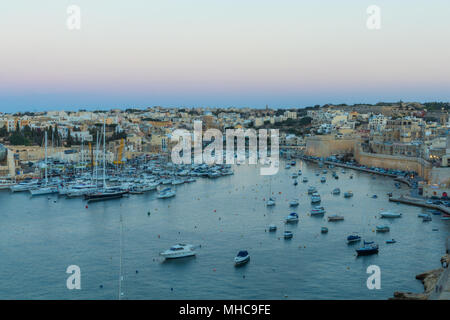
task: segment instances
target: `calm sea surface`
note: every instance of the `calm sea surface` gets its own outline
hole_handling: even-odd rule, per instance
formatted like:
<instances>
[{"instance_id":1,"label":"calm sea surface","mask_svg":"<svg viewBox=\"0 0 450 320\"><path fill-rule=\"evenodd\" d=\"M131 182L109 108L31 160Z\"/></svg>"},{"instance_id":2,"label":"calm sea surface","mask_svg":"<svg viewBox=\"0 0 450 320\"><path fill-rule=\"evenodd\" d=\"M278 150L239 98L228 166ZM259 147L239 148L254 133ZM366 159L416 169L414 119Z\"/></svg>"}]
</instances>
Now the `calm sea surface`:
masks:
<instances>
[{"instance_id":1,"label":"calm sea surface","mask_svg":"<svg viewBox=\"0 0 450 320\"><path fill-rule=\"evenodd\" d=\"M123 297L129 299L387 299L397 290L423 292L423 287L414 275L440 266L439 260L444 252L444 239L450 234L450 222L433 215L433 221L425 223L416 216L425 209L387 202L387 192L395 191L393 179L347 170L344 175L338 167L339 180L335 180L328 169L327 183L321 183L317 165L300 162L293 168L286 170L282 161L279 173L273 177L261 176L255 166L234 166L235 175L216 179L199 179L194 183L177 186L176 198L162 200L156 198L156 192L106 202L92 203L86 209L84 200L42 196L33 198L27 193L0 192L0 299L118 299L120 242L120 214L123 218ZM346 245L346 237L353 232L358 232L367 240L376 240L380 245L379 255L356 258L354 245ZM160 252L179 242L201 245L196 257L178 260L163 261L159 256ZM315 185L322 197L322 204L327 211L325 218L308 216L311 206L306 190L309 185ZM70 265L78 265L81 269L81 290L67 290L65 269ZM381 267L381 290L368 290L366 268L373 264ZM240 249L248 250L252 260L243 267L235 268L232 260ZM381 210L391 210L403 213L401 219L378 219ZM285 226L284 219L293 210L299 214L300 222L296 225ZM310 182L293 185L292 173L300 169ZM270 188L277 198L276 207L266 208L264 198L268 197ZM391 232L377 235L373 230L377 224L390 224ZM326 215L337 213L345 216L345 220L338 223L326 222ZM293 231L293 240L283 240L282 234L285 229ZM300 206L292 210L287 203L294 198L299 198ZM265 232L267 226L273 223L279 227L276 233ZM354 198L344 199L342 193L352 189ZM330 191L339 186L342 192L341 196L333 196ZM319 233L322 226L329 227L329 234ZM396 244L386 244L385 239L397 239ZM377 199L370 198L374 194L378 195Z\"/></svg>"}]
</instances>

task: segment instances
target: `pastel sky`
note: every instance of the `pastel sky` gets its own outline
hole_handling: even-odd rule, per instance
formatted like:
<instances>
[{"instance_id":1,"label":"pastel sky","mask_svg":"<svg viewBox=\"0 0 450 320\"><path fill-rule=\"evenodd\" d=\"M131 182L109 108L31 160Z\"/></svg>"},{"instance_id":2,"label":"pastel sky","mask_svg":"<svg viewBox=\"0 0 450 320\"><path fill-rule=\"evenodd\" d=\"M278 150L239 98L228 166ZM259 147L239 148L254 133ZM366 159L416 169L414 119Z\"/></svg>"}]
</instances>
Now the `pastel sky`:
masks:
<instances>
[{"instance_id":1,"label":"pastel sky","mask_svg":"<svg viewBox=\"0 0 450 320\"><path fill-rule=\"evenodd\" d=\"M317 104L392 101L450 101L450 0L308 0L57 0L15 0L0 2L0 112L88 108L95 109L119 107L176 106L200 106L299 107ZM67 7L73 4L81 7L81 30L71 31L66 27ZM368 15L365 11L370 4L381 7L381 30L369 30L366 26Z\"/></svg>"}]
</instances>

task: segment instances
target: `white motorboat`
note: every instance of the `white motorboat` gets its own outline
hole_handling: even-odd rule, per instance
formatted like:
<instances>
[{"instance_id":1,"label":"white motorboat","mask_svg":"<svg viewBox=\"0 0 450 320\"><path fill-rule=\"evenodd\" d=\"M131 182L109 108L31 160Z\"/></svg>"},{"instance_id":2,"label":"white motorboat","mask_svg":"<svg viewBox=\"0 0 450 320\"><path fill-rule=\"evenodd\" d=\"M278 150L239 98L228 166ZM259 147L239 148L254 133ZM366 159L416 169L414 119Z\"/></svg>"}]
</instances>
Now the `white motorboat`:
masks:
<instances>
[{"instance_id":1,"label":"white motorboat","mask_svg":"<svg viewBox=\"0 0 450 320\"><path fill-rule=\"evenodd\" d=\"M276 225L272 224L270 225L269 226L269 232L273 232L277 230L277 229Z\"/></svg>"},{"instance_id":2,"label":"white motorboat","mask_svg":"<svg viewBox=\"0 0 450 320\"><path fill-rule=\"evenodd\" d=\"M275 199L271 197L271 199L270 197L268 201L267 199L266 205L269 206L274 206L275 204Z\"/></svg>"},{"instance_id":3,"label":"white motorboat","mask_svg":"<svg viewBox=\"0 0 450 320\"><path fill-rule=\"evenodd\" d=\"M13 192L18 192L29 191L29 190L37 187L38 185L38 180L33 180L29 182L22 182L12 186L10 186L10 190Z\"/></svg>"},{"instance_id":4,"label":"white motorboat","mask_svg":"<svg viewBox=\"0 0 450 320\"><path fill-rule=\"evenodd\" d=\"M12 187L16 185L16 183L14 181L10 180L0 180L0 190L5 189L11 188Z\"/></svg>"},{"instance_id":5,"label":"white motorboat","mask_svg":"<svg viewBox=\"0 0 450 320\"><path fill-rule=\"evenodd\" d=\"M173 197L176 195L176 192L170 188L165 188L161 190L157 196L158 199L163 199Z\"/></svg>"},{"instance_id":6,"label":"white motorboat","mask_svg":"<svg viewBox=\"0 0 450 320\"><path fill-rule=\"evenodd\" d=\"M176 179L172 181L172 185L179 185L184 183L186 181L182 179Z\"/></svg>"},{"instance_id":7,"label":"white motorboat","mask_svg":"<svg viewBox=\"0 0 450 320\"><path fill-rule=\"evenodd\" d=\"M297 213L293 212L294 213L290 213L289 216L287 216L285 220L287 224L288 223L294 223L299 221L299 218Z\"/></svg>"},{"instance_id":8,"label":"white motorboat","mask_svg":"<svg viewBox=\"0 0 450 320\"><path fill-rule=\"evenodd\" d=\"M294 207L299 205L299 203L298 199L294 199L290 201L289 204L291 207Z\"/></svg>"},{"instance_id":9,"label":"white motorboat","mask_svg":"<svg viewBox=\"0 0 450 320\"><path fill-rule=\"evenodd\" d=\"M325 183L326 182L326 178L324 177L322 177L320 181L322 182L320 183Z\"/></svg>"},{"instance_id":10,"label":"white motorboat","mask_svg":"<svg viewBox=\"0 0 450 320\"><path fill-rule=\"evenodd\" d=\"M284 231L284 239L291 239L293 237L293 233L290 231Z\"/></svg>"},{"instance_id":11,"label":"white motorboat","mask_svg":"<svg viewBox=\"0 0 450 320\"><path fill-rule=\"evenodd\" d=\"M240 251L239 252L235 258L234 257L234 262L236 266L245 264L246 263L250 260L250 256L248 252L244 250Z\"/></svg>"},{"instance_id":12,"label":"white motorboat","mask_svg":"<svg viewBox=\"0 0 450 320\"><path fill-rule=\"evenodd\" d=\"M400 213L398 213L386 211L385 212L381 212L380 215L383 218L399 218L403 215Z\"/></svg>"},{"instance_id":13,"label":"white motorboat","mask_svg":"<svg viewBox=\"0 0 450 320\"><path fill-rule=\"evenodd\" d=\"M58 193L58 188L55 186L46 186L42 187L34 189L30 189L29 192L30 192L32 196L43 195L53 194Z\"/></svg>"},{"instance_id":14,"label":"white motorboat","mask_svg":"<svg viewBox=\"0 0 450 320\"><path fill-rule=\"evenodd\" d=\"M340 188L335 188L332 192L333 195L339 195L341 191Z\"/></svg>"},{"instance_id":15,"label":"white motorboat","mask_svg":"<svg viewBox=\"0 0 450 320\"><path fill-rule=\"evenodd\" d=\"M308 183L308 178L307 177L303 177L302 182L306 183L307 181Z\"/></svg>"},{"instance_id":16,"label":"white motorboat","mask_svg":"<svg viewBox=\"0 0 450 320\"><path fill-rule=\"evenodd\" d=\"M160 253L160 255L167 259L183 258L184 257L195 256L196 254L195 249L194 251L194 246L189 244L178 244L173 246L169 249L165 251Z\"/></svg>"}]
</instances>

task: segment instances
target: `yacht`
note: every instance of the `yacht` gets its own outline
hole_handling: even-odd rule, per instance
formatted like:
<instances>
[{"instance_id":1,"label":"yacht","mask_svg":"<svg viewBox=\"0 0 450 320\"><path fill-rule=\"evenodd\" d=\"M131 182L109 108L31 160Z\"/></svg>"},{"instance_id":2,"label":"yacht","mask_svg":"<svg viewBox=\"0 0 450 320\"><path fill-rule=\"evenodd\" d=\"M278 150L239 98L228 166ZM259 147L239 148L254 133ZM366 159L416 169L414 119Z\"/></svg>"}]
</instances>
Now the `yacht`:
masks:
<instances>
[{"instance_id":1,"label":"yacht","mask_svg":"<svg viewBox=\"0 0 450 320\"><path fill-rule=\"evenodd\" d=\"M234 261L236 266L245 264L245 263L249 262L250 258L249 254L247 251L243 250L241 251L239 251L237 255L234 259Z\"/></svg>"},{"instance_id":2,"label":"yacht","mask_svg":"<svg viewBox=\"0 0 450 320\"><path fill-rule=\"evenodd\" d=\"M43 195L53 194L58 193L58 188L55 186L43 186L43 187L32 189L29 190L32 196Z\"/></svg>"},{"instance_id":3,"label":"yacht","mask_svg":"<svg viewBox=\"0 0 450 320\"><path fill-rule=\"evenodd\" d=\"M196 254L195 250L193 245L185 244L178 244L173 246L169 249L165 251L160 253L160 255L167 259L183 258L184 257L195 256Z\"/></svg>"},{"instance_id":4,"label":"yacht","mask_svg":"<svg viewBox=\"0 0 450 320\"><path fill-rule=\"evenodd\" d=\"M290 215L286 217L285 221L287 222L285 223L294 223L299 221L299 217L298 217L297 213L293 212L294 213L290 213Z\"/></svg>"},{"instance_id":5,"label":"yacht","mask_svg":"<svg viewBox=\"0 0 450 320\"><path fill-rule=\"evenodd\" d=\"M124 191L123 191L119 189L111 188L100 188L102 189L97 189L93 192L85 194L84 197L88 202L94 202L121 198L126 194L130 192L128 190Z\"/></svg>"},{"instance_id":6,"label":"yacht","mask_svg":"<svg viewBox=\"0 0 450 320\"><path fill-rule=\"evenodd\" d=\"M9 180L0 180L0 190L5 189L9 189L17 184L13 181Z\"/></svg>"},{"instance_id":7,"label":"yacht","mask_svg":"<svg viewBox=\"0 0 450 320\"><path fill-rule=\"evenodd\" d=\"M13 192L18 192L29 191L29 190L37 187L38 185L38 180L30 180L32 181L22 182L21 182L15 185L10 186L10 190Z\"/></svg>"}]
</instances>

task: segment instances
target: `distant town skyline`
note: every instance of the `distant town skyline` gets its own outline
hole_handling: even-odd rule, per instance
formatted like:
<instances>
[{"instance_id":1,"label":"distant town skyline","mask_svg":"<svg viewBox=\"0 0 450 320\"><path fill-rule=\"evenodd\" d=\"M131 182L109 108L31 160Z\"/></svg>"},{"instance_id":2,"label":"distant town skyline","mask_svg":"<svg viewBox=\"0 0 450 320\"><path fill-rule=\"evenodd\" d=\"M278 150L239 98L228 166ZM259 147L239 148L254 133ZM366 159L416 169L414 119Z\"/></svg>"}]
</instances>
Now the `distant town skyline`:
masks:
<instances>
[{"instance_id":1,"label":"distant town skyline","mask_svg":"<svg viewBox=\"0 0 450 320\"><path fill-rule=\"evenodd\" d=\"M267 105L273 108L298 108L325 103L376 103L382 101L450 101L450 45L446 41L450 34L450 2L436 0L431 7L424 0L376 1L381 10L381 30L369 30L366 25L368 15L366 11L373 1L307 1L233 0L153 1L135 0L132 6L125 1L113 0L106 2L45 0L33 3L23 0L3 4L0 31L2 46L0 66L0 112L11 112L144 107L158 105L170 107L240 107L263 108ZM68 6L74 4L81 8L81 30L68 30L66 24Z\"/></svg>"}]
</instances>

